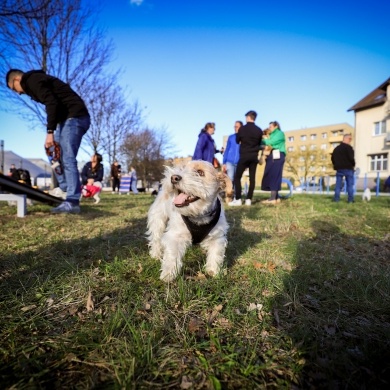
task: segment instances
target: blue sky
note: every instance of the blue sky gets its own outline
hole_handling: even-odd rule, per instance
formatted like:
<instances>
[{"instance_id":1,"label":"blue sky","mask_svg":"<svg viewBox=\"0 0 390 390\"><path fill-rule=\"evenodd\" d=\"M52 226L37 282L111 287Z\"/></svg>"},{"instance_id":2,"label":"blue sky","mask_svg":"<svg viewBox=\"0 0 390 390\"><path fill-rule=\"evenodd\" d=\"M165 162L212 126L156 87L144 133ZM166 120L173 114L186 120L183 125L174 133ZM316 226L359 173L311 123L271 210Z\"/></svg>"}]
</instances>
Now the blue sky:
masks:
<instances>
[{"instance_id":1,"label":"blue sky","mask_svg":"<svg viewBox=\"0 0 390 390\"><path fill-rule=\"evenodd\" d=\"M282 0L275 2L259 0L222 1L186 0L181 1L159 0L103 0L104 7L100 20L115 45L115 58L112 69L120 67L124 70L120 80L131 92L130 99L137 99L147 114L146 121L151 127L164 128L170 133L178 156L185 156L193 153L199 131L207 121L216 122L215 139L218 147L222 145L223 136L232 134L234 121L245 119L243 114L252 109L258 112L257 124L263 128L272 120L279 120L284 131L346 122L354 126L354 114L346 110L390 77L390 25L387 21L390 9L390 2L374 0L363 5L355 1L291 1ZM43 150L44 130L28 131L28 126L15 117L0 112L0 139L5 140L5 148L26 157L45 157Z\"/></svg>"}]
</instances>

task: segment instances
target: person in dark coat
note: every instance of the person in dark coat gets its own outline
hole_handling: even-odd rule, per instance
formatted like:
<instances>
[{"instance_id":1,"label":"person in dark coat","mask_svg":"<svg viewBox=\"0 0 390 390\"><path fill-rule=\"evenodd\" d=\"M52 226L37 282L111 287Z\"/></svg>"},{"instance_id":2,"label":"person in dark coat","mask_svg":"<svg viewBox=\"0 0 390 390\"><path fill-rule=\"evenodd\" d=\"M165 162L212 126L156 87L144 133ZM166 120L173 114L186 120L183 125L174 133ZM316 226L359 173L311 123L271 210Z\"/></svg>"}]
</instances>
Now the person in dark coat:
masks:
<instances>
[{"instance_id":1,"label":"person in dark coat","mask_svg":"<svg viewBox=\"0 0 390 390\"><path fill-rule=\"evenodd\" d=\"M254 193L256 172L258 161L258 153L259 151L263 133L261 128L254 123L258 114L254 111L250 111L245 114L246 118L246 124L240 127L236 135L236 143L241 145L239 151L240 155L234 179L235 199L227 205L231 206L242 206L241 194L242 190L241 181L242 176L246 168L249 168L249 187L245 202L245 206L251 206L252 197Z\"/></svg>"},{"instance_id":2,"label":"person in dark coat","mask_svg":"<svg viewBox=\"0 0 390 390\"><path fill-rule=\"evenodd\" d=\"M268 131L269 135L261 141L263 144L272 148L271 152L266 159L266 164L262 181L261 188L264 191L270 191L271 195L269 199L263 201L261 203L275 205L281 202L278 193L280 189L281 191L282 176L286 153L285 136L278 121L273 121L269 123Z\"/></svg>"},{"instance_id":3,"label":"person in dark coat","mask_svg":"<svg viewBox=\"0 0 390 390\"><path fill-rule=\"evenodd\" d=\"M195 160L200 160L207 161L213 164L214 157L216 150L215 144L212 136L215 132L215 123L209 122L205 126L201 131L199 135L195 150L192 159Z\"/></svg>"},{"instance_id":4,"label":"person in dark coat","mask_svg":"<svg viewBox=\"0 0 390 390\"><path fill-rule=\"evenodd\" d=\"M119 192L120 185L121 171L121 165L115 160L113 164L111 166L111 172L112 188L112 192L114 195L117 187L118 190L118 194Z\"/></svg>"},{"instance_id":5,"label":"person in dark coat","mask_svg":"<svg viewBox=\"0 0 390 390\"><path fill-rule=\"evenodd\" d=\"M45 105L47 116L47 133L45 143L47 149L53 147L55 142L60 145L61 154L60 158L64 173L56 175L60 187L53 189L51 194L66 199L60 205L53 209L51 213L80 213L79 204L81 189L76 157L81 144L82 138L90 126L90 117L87 109L82 99L69 85L55 77L47 74L41 70L35 70L24 72L18 69L11 69L7 72L6 81L8 88L19 94L26 94L35 101Z\"/></svg>"},{"instance_id":6,"label":"person in dark coat","mask_svg":"<svg viewBox=\"0 0 390 390\"><path fill-rule=\"evenodd\" d=\"M348 198L348 203L354 203L354 171L355 165L354 150L350 144L352 140L352 134L344 134L342 143L335 148L331 156L331 160L334 168L336 171L336 183L334 196L333 201L338 203L340 200L340 195L342 187L342 181L345 176Z\"/></svg>"}]
</instances>

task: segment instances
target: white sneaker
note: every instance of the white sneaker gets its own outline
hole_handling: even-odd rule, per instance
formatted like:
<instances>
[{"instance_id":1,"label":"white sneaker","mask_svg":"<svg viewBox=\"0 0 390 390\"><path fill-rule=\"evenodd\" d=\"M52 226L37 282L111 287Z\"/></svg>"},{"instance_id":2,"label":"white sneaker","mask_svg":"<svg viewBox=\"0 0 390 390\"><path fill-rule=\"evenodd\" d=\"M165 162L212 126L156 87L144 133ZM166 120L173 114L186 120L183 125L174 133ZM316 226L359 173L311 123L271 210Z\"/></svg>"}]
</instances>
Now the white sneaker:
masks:
<instances>
[{"instance_id":1,"label":"white sneaker","mask_svg":"<svg viewBox=\"0 0 390 390\"><path fill-rule=\"evenodd\" d=\"M60 187L53 188L55 189L49 191L49 193L50 195L64 199L66 199L67 193L63 191L62 191Z\"/></svg>"},{"instance_id":2,"label":"white sneaker","mask_svg":"<svg viewBox=\"0 0 390 390\"><path fill-rule=\"evenodd\" d=\"M242 204L242 200L240 199L235 199L231 202L227 204L230 206L241 206Z\"/></svg>"},{"instance_id":3,"label":"white sneaker","mask_svg":"<svg viewBox=\"0 0 390 390\"><path fill-rule=\"evenodd\" d=\"M251 206L251 199L246 199L245 202L246 207L247 206Z\"/></svg>"}]
</instances>

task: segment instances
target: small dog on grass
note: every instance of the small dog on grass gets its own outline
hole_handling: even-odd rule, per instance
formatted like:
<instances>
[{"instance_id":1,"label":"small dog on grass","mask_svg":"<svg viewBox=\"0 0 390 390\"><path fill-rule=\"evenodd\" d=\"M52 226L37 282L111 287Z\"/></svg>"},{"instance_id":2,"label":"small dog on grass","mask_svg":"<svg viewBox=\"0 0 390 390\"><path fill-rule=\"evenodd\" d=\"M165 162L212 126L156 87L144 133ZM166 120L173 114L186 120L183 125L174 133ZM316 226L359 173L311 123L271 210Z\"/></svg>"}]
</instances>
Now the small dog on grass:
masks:
<instances>
[{"instance_id":1,"label":"small dog on grass","mask_svg":"<svg viewBox=\"0 0 390 390\"><path fill-rule=\"evenodd\" d=\"M259 165L263 165L265 161L265 160L271 153L273 148L271 147L273 146L261 145L261 151L259 152L258 161ZM263 130L263 137L264 139L268 139L270 134L268 127L267 129Z\"/></svg>"},{"instance_id":2,"label":"small dog on grass","mask_svg":"<svg viewBox=\"0 0 390 390\"><path fill-rule=\"evenodd\" d=\"M208 253L205 268L208 274L214 276L218 274L223 264L227 242L226 236L228 228L220 196L220 192L232 193L232 183L226 174L217 171L210 163L203 161L191 161L184 165L172 167L166 167L161 189L158 194L148 213L147 232L151 257L161 260L161 272L160 279L168 282L173 281L180 272L182 267L182 260L188 247L193 244L199 244Z\"/></svg>"},{"instance_id":3,"label":"small dog on grass","mask_svg":"<svg viewBox=\"0 0 390 390\"><path fill-rule=\"evenodd\" d=\"M371 192L369 188L366 188L363 193L362 196L362 200L365 201L369 202L371 199Z\"/></svg>"}]
</instances>

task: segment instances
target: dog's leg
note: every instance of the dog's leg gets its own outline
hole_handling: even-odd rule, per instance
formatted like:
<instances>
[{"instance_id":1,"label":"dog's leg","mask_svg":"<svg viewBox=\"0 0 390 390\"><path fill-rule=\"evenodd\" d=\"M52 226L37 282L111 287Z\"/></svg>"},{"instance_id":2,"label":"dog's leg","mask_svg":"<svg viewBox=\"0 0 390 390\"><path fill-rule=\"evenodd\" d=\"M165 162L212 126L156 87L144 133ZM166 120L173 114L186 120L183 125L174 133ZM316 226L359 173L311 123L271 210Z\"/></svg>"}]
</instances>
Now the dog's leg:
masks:
<instances>
[{"instance_id":1,"label":"dog's leg","mask_svg":"<svg viewBox=\"0 0 390 390\"><path fill-rule=\"evenodd\" d=\"M171 205L166 200L164 194L159 194L149 210L148 214L147 229L148 227L147 234L150 248L149 252L151 257L158 259L162 259L162 247L161 243L163 234L166 228L169 217L169 210L166 208Z\"/></svg>"},{"instance_id":2,"label":"dog's leg","mask_svg":"<svg viewBox=\"0 0 390 390\"><path fill-rule=\"evenodd\" d=\"M208 240L204 241L201 245L207 252L207 259L205 267L206 273L212 276L216 276L220 271L222 267L224 260L227 242L225 236L220 236L222 237L211 239L213 240Z\"/></svg>"},{"instance_id":3,"label":"dog's leg","mask_svg":"<svg viewBox=\"0 0 390 390\"><path fill-rule=\"evenodd\" d=\"M180 272L182 267L182 260L187 248L191 242L191 238L189 234L186 240L183 236L183 232L169 230L163 236L162 242L164 254L161 263L161 270L160 279L166 282L173 281Z\"/></svg>"}]
</instances>

